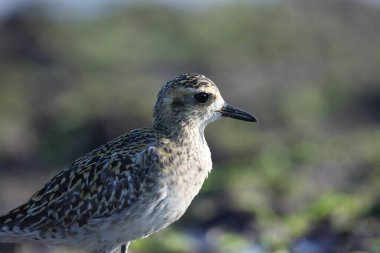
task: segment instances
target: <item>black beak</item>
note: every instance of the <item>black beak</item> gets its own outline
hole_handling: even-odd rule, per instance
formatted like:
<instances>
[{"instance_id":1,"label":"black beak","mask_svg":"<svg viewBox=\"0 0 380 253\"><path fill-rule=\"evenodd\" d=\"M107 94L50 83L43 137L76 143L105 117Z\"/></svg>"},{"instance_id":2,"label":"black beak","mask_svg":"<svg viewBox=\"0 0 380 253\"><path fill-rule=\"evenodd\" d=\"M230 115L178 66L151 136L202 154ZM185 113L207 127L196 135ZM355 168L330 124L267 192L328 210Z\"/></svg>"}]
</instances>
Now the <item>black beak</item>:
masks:
<instances>
[{"instance_id":1,"label":"black beak","mask_svg":"<svg viewBox=\"0 0 380 253\"><path fill-rule=\"evenodd\" d=\"M227 104L225 104L219 112L220 112L223 117L228 117L240 120L252 122L257 122L257 120L254 116L249 113L239 109Z\"/></svg>"}]
</instances>

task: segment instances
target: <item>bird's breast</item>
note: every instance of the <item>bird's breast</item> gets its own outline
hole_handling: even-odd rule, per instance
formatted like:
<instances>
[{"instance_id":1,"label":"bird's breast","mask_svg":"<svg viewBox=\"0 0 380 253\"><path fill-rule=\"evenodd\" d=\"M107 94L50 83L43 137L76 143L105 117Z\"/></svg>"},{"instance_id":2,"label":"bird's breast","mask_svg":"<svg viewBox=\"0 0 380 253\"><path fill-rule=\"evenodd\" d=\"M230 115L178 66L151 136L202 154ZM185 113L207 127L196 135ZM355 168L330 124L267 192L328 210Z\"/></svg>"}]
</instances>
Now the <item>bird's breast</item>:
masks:
<instances>
[{"instance_id":1,"label":"bird's breast","mask_svg":"<svg viewBox=\"0 0 380 253\"><path fill-rule=\"evenodd\" d=\"M178 148L169 149L160 154L159 163L159 172L151 174L149 181L154 182L154 186L148 191L144 193L140 201L135 204L134 209L125 215L129 217L131 213L135 214L133 219L126 219L125 230L128 235L124 234L123 236L128 238L128 240L132 240L149 235L166 227L181 217L185 212L193 199L199 192L203 183L212 166L210 153L207 146L207 150L198 149Z\"/></svg>"},{"instance_id":2,"label":"bird's breast","mask_svg":"<svg viewBox=\"0 0 380 253\"><path fill-rule=\"evenodd\" d=\"M212 168L211 154L207 146L205 147L199 147L196 149L183 149L180 153L180 155L173 158L174 162L170 172L165 179L167 188L169 192L169 196L173 201L173 205L180 205L186 210L195 196L198 194L208 174Z\"/></svg>"}]
</instances>

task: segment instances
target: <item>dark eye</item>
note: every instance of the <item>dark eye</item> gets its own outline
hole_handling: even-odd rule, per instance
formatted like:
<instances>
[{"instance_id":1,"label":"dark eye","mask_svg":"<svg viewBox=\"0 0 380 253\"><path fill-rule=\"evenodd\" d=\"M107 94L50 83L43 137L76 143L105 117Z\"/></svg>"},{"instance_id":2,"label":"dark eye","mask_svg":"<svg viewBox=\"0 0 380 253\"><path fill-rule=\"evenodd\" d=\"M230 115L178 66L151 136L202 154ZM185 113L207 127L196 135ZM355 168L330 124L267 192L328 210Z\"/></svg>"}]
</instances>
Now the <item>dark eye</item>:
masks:
<instances>
[{"instance_id":1,"label":"dark eye","mask_svg":"<svg viewBox=\"0 0 380 253\"><path fill-rule=\"evenodd\" d=\"M200 92L202 93L198 93L194 95L195 100L200 103L205 103L207 102L209 98L209 94L204 92Z\"/></svg>"}]
</instances>

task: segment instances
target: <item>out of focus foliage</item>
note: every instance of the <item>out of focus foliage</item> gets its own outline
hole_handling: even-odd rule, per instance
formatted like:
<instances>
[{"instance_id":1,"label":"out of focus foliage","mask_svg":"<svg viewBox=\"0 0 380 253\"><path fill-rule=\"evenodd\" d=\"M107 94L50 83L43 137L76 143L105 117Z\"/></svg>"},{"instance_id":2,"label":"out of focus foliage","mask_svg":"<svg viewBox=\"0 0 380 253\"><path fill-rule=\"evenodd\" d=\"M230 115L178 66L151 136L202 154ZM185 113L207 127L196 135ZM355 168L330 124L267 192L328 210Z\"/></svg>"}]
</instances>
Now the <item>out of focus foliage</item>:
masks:
<instances>
[{"instance_id":1,"label":"out of focus foliage","mask_svg":"<svg viewBox=\"0 0 380 253\"><path fill-rule=\"evenodd\" d=\"M333 252L380 252L380 7L363 1L343 0L309 1L305 0L250 4L230 4L202 9L164 7L160 5L130 5L96 18L57 21L46 16L42 8L27 9L2 20L0 26L0 205L3 212L23 202L44 182L79 155L126 131L149 124L156 93L165 81L185 72L198 72L207 75L217 83L226 100L255 114L260 122L255 125L229 120L222 120L209 126L206 133L214 158L214 171L184 217L175 226L149 238L132 244L132 252L246 252L328 253ZM15 247L15 252L34 252L25 245Z\"/></svg>"}]
</instances>

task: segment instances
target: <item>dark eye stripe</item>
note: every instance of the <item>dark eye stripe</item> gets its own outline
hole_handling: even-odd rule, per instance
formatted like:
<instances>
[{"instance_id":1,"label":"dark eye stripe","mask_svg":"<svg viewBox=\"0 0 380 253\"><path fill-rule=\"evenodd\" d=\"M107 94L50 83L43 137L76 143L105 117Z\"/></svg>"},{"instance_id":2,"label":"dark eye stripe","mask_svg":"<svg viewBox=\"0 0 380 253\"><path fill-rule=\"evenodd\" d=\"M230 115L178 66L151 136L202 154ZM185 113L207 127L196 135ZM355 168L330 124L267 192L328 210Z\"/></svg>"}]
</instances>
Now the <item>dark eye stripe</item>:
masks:
<instances>
[{"instance_id":1,"label":"dark eye stripe","mask_svg":"<svg viewBox=\"0 0 380 253\"><path fill-rule=\"evenodd\" d=\"M174 100L171 105L172 105L173 108L183 107L185 104L183 101L179 100Z\"/></svg>"}]
</instances>

